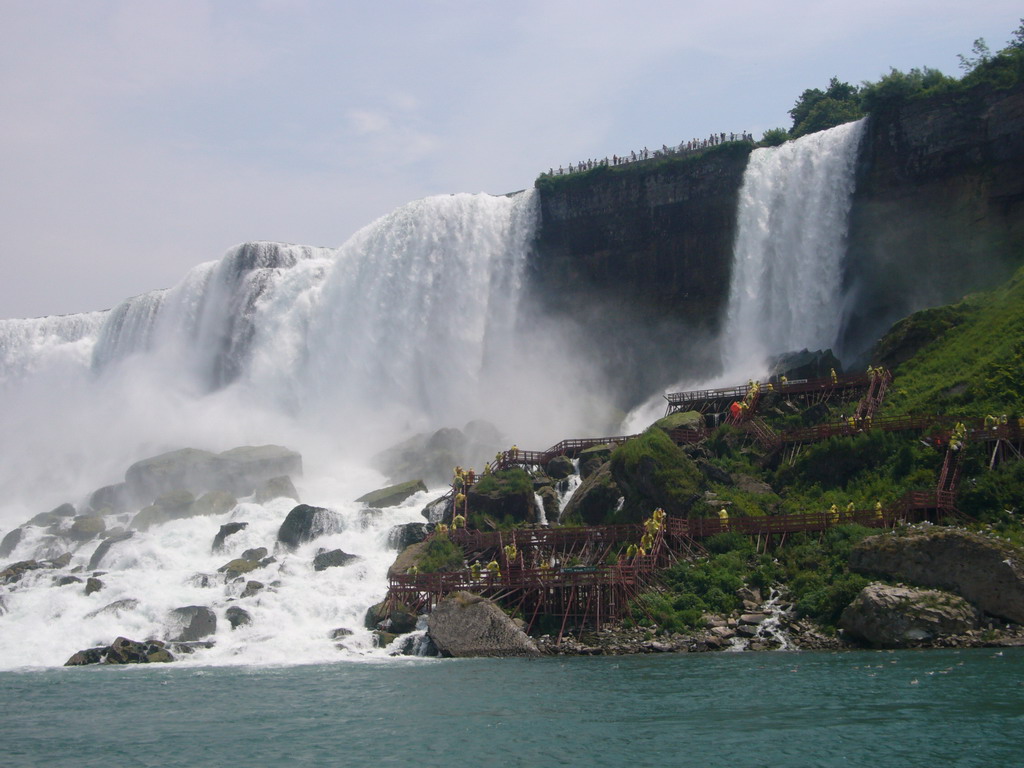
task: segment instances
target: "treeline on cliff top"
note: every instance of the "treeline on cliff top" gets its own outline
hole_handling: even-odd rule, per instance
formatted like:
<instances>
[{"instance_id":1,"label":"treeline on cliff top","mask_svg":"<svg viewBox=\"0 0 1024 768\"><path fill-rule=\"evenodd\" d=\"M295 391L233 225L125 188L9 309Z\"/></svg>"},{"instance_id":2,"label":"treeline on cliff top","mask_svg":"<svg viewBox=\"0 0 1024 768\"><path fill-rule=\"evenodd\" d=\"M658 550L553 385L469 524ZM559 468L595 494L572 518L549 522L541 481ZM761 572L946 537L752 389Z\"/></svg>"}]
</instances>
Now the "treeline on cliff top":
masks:
<instances>
[{"instance_id":1,"label":"treeline on cliff top","mask_svg":"<svg viewBox=\"0 0 1024 768\"><path fill-rule=\"evenodd\" d=\"M1010 88L1024 82L1024 18L1003 49L993 52L983 38L975 39L970 55L959 54L962 76L957 78L930 67L912 68L906 72L893 68L877 81L864 81L859 87L832 76L826 89L812 88L804 90L789 113L793 123L789 129L778 127L765 131L757 146L776 146L786 141L862 118L867 114L897 107L909 101L945 94L963 93L982 86L1000 89ZM660 156L650 162L611 167L602 165L581 173L561 175L541 175L534 184L540 189L575 184L609 173L649 172L660 165L675 166L718 154L730 155L749 152L753 145L748 142L730 142L710 147L702 152Z\"/></svg>"}]
</instances>

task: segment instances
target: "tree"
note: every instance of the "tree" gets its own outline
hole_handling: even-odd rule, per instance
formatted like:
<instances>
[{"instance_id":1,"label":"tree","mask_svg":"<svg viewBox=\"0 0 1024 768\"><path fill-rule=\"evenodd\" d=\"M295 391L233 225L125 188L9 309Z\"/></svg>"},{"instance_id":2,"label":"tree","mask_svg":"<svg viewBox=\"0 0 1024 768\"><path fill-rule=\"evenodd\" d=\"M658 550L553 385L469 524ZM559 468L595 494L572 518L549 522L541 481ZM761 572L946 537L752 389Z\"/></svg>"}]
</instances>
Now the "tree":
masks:
<instances>
[{"instance_id":1,"label":"tree","mask_svg":"<svg viewBox=\"0 0 1024 768\"><path fill-rule=\"evenodd\" d=\"M969 57L962 54L958 54L961 69L966 73L972 72L990 61L992 57L991 52L987 44L983 38L977 38L972 45L972 56Z\"/></svg>"},{"instance_id":2,"label":"tree","mask_svg":"<svg viewBox=\"0 0 1024 768\"><path fill-rule=\"evenodd\" d=\"M894 68L875 83L863 82L860 94L860 106L864 112L873 112L880 108L901 102L909 98L927 93L933 93L955 86L956 80L935 69L925 67L921 69L915 67L905 73Z\"/></svg>"},{"instance_id":3,"label":"tree","mask_svg":"<svg viewBox=\"0 0 1024 768\"><path fill-rule=\"evenodd\" d=\"M863 116L859 103L859 91L858 87L831 77L827 90L813 89L806 89L789 112L794 121L790 136L794 138L858 119Z\"/></svg>"},{"instance_id":4,"label":"tree","mask_svg":"<svg viewBox=\"0 0 1024 768\"><path fill-rule=\"evenodd\" d=\"M764 132L759 145L771 147L780 145L791 138L784 128L779 127L777 128L769 129Z\"/></svg>"},{"instance_id":5,"label":"tree","mask_svg":"<svg viewBox=\"0 0 1024 768\"><path fill-rule=\"evenodd\" d=\"M1018 27L1013 33L1011 39L1008 43L1007 46L1001 53L1008 53L1014 51L1019 51L1024 50L1024 18L1022 18Z\"/></svg>"}]
</instances>

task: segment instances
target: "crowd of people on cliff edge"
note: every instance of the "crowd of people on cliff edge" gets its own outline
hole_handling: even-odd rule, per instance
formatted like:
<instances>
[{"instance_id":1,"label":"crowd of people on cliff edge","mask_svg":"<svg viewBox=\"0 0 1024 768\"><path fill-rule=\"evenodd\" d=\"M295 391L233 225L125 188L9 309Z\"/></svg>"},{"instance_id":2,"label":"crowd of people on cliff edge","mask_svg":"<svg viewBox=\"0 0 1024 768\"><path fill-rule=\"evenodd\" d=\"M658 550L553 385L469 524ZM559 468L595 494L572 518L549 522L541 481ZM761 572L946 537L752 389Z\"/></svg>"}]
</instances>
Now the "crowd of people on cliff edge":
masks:
<instances>
[{"instance_id":1,"label":"crowd of people on cliff edge","mask_svg":"<svg viewBox=\"0 0 1024 768\"><path fill-rule=\"evenodd\" d=\"M703 139L696 138L682 142L676 146L663 145L660 150L650 150L646 147L638 151L634 150L627 155L614 155L610 158L592 159L571 163L566 167L561 166L557 169L551 168L545 175L556 176L584 172L600 166L615 166L655 159L667 156L698 152L727 142L746 141L752 142L754 140L752 135L745 131L739 134L733 133L714 133Z\"/></svg>"}]
</instances>

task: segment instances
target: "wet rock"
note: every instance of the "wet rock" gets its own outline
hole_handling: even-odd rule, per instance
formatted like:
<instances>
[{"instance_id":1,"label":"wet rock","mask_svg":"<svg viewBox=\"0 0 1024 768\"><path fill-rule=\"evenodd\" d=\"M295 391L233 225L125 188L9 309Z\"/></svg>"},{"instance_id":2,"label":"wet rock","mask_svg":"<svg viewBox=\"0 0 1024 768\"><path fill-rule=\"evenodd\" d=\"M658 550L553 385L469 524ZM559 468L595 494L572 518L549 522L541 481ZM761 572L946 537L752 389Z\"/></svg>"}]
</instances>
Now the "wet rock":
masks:
<instances>
[{"instance_id":1,"label":"wet rock","mask_svg":"<svg viewBox=\"0 0 1024 768\"><path fill-rule=\"evenodd\" d=\"M550 486L545 486L537 492L543 507L544 515L549 524L557 522L561 511L560 507L561 497L558 491L554 488Z\"/></svg>"},{"instance_id":2,"label":"wet rock","mask_svg":"<svg viewBox=\"0 0 1024 768\"><path fill-rule=\"evenodd\" d=\"M107 647L97 647L79 651L74 654L65 662L64 666L78 666L102 663Z\"/></svg>"},{"instance_id":3,"label":"wet rock","mask_svg":"<svg viewBox=\"0 0 1024 768\"><path fill-rule=\"evenodd\" d=\"M167 491L157 497L153 504L140 510L131 521L130 525L134 530L145 531L154 526L164 524L173 520L186 518L190 516L190 510L195 498L191 492L184 490Z\"/></svg>"},{"instance_id":4,"label":"wet rock","mask_svg":"<svg viewBox=\"0 0 1024 768\"><path fill-rule=\"evenodd\" d=\"M93 492L90 497L89 504L90 509L96 512L107 510L116 514L128 511L131 501L127 485L122 483L102 487Z\"/></svg>"},{"instance_id":5,"label":"wet rock","mask_svg":"<svg viewBox=\"0 0 1024 768\"><path fill-rule=\"evenodd\" d=\"M54 568L56 569L68 567L72 559L72 554L69 552L65 552L60 555L44 562L44 566L48 568Z\"/></svg>"},{"instance_id":6,"label":"wet rock","mask_svg":"<svg viewBox=\"0 0 1024 768\"><path fill-rule=\"evenodd\" d=\"M130 530L126 530L117 535L110 536L102 541L89 559L89 570L94 570L98 568L103 559L113 546L122 542L126 542L134 536L134 531Z\"/></svg>"},{"instance_id":7,"label":"wet rock","mask_svg":"<svg viewBox=\"0 0 1024 768\"><path fill-rule=\"evenodd\" d=\"M225 617L231 625L232 630L237 629L238 627L247 625L252 623L252 617L247 611L240 607L236 606L230 606L225 613Z\"/></svg>"},{"instance_id":8,"label":"wet rock","mask_svg":"<svg viewBox=\"0 0 1024 768\"><path fill-rule=\"evenodd\" d=\"M572 460L568 456L555 456L545 467L545 471L548 476L555 480L563 479L575 474L576 470Z\"/></svg>"},{"instance_id":9,"label":"wet rock","mask_svg":"<svg viewBox=\"0 0 1024 768\"><path fill-rule=\"evenodd\" d=\"M0 557L8 557L22 540L25 531L21 527L13 529L6 534L0 543Z\"/></svg>"},{"instance_id":10,"label":"wet rock","mask_svg":"<svg viewBox=\"0 0 1024 768\"><path fill-rule=\"evenodd\" d=\"M426 539L428 531L427 524L414 522L401 525L393 526L388 533L388 547L397 550L402 550L413 544L421 542Z\"/></svg>"},{"instance_id":11,"label":"wet rock","mask_svg":"<svg viewBox=\"0 0 1024 768\"><path fill-rule=\"evenodd\" d=\"M288 498L298 502L300 501L299 495L291 478L286 475L270 478L255 490L253 499L255 503L264 504L272 500L279 498Z\"/></svg>"},{"instance_id":12,"label":"wet rock","mask_svg":"<svg viewBox=\"0 0 1024 768\"><path fill-rule=\"evenodd\" d=\"M356 503L362 503L374 508L382 509L399 505L409 498L417 493L427 491L427 487L422 480L418 479L394 485L368 493L356 499Z\"/></svg>"},{"instance_id":13,"label":"wet rock","mask_svg":"<svg viewBox=\"0 0 1024 768\"><path fill-rule=\"evenodd\" d=\"M340 640L351 636L354 634L352 630L345 628L337 628L332 630L328 634L328 638L332 640Z\"/></svg>"},{"instance_id":14,"label":"wet rock","mask_svg":"<svg viewBox=\"0 0 1024 768\"><path fill-rule=\"evenodd\" d=\"M314 558L313 563L315 571L322 571L328 568L335 567L342 567L360 559L358 556L347 553L339 549L329 551L325 551L317 554Z\"/></svg>"},{"instance_id":15,"label":"wet rock","mask_svg":"<svg viewBox=\"0 0 1024 768\"><path fill-rule=\"evenodd\" d=\"M289 548L294 548L305 542L311 541L319 537L340 531L343 527L340 518L328 509L301 504L292 509L280 527L277 538L279 542Z\"/></svg>"},{"instance_id":16,"label":"wet rock","mask_svg":"<svg viewBox=\"0 0 1024 768\"><path fill-rule=\"evenodd\" d=\"M223 573L229 580L250 572L259 568L259 562L242 558L237 558L230 561L218 569L218 573Z\"/></svg>"},{"instance_id":17,"label":"wet rock","mask_svg":"<svg viewBox=\"0 0 1024 768\"><path fill-rule=\"evenodd\" d=\"M127 598L112 602L100 608L86 614L85 618L94 618L98 616L108 614L118 616L128 612L134 611L140 605L139 600L132 598Z\"/></svg>"},{"instance_id":18,"label":"wet rock","mask_svg":"<svg viewBox=\"0 0 1024 768\"><path fill-rule=\"evenodd\" d=\"M259 562L266 558L268 554L268 550L264 547L258 547L245 550L241 556L244 559Z\"/></svg>"},{"instance_id":19,"label":"wet rock","mask_svg":"<svg viewBox=\"0 0 1024 768\"><path fill-rule=\"evenodd\" d=\"M80 516L75 518L67 533L72 540L79 542L84 542L95 538L104 532L106 528L103 518L98 516Z\"/></svg>"},{"instance_id":20,"label":"wet rock","mask_svg":"<svg viewBox=\"0 0 1024 768\"><path fill-rule=\"evenodd\" d=\"M215 536L212 546L212 552L215 553L222 551L224 548L224 541L230 536L243 530L248 527L249 522L231 522L221 525L220 529Z\"/></svg>"},{"instance_id":21,"label":"wet rock","mask_svg":"<svg viewBox=\"0 0 1024 768\"><path fill-rule=\"evenodd\" d=\"M143 642L135 641L119 636L110 646L92 648L77 652L66 662L64 666L74 666L103 663L110 664L158 663L174 661L173 656L167 651L164 643L156 640L150 640Z\"/></svg>"},{"instance_id":22,"label":"wet rock","mask_svg":"<svg viewBox=\"0 0 1024 768\"><path fill-rule=\"evenodd\" d=\"M20 580L29 571L45 568L45 565L35 560L28 560L14 563L0 571L0 584L13 584Z\"/></svg>"},{"instance_id":23,"label":"wet rock","mask_svg":"<svg viewBox=\"0 0 1024 768\"><path fill-rule=\"evenodd\" d=\"M82 583L82 579L69 575L59 577L56 583L57 587L64 586L74 584L78 584Z\"/></svg>"},{"instance_id":24,"label":"wet rock","mask_svg":"<svg viewBox=\"0 0 1024 768\"><path fill-rule=\"evenodd\" d=\"M877 647L904 647L915 643L928 642L944 636L962 634L979 626L979 615L976 609L962 597L938 590L925 590L876 583L865 587L841 615L839 625L849 636Z\"/></svg>"},{"instance_id":25,"label":"wet rock","mask_svg":"<svg viewBox=\"0 0 1024 768\"><path fill-rule=\"evenodd\" d=\"M243 598L251 597L257 594L265 588L265 585L261 582L254 580L248 580L240 597Z\"/></svg>"},{"instance_id":26,"label":"wet rock","mask_svg":"<svg viewBox=\"0 0 1024 768\"><path fill-rule=\"evenodd\" d=\"M538 656L540 652L535 642L530 638L493 602L467 592L459 592L442 600L428 617L428 634L442 656L464 657L475 656Z\"/></svg>"},{"instance_id":27,"label":"wet rock","mask_svg":"<svg viewBox=\"0 0 1024 768\"><path fill-rule=\"evenodd\" d=\"M75 507L67 502L48 512L38 514L25 524L40 527L46 527L61 524L64 519L74 517L76 513Z\"/></svg>"},{"instance_id":28,"label":"wet rock","mask_svg":"<svg viewBox=\"0 0 1024 768\"><path fill-rule=\"evenodd\" d=\"M443 496L428 503L420 513L428 522L428 524L434 524L442 522L450 523L452 518L451 512L452 504L452 500L450 496Z\"/></svg>"},{"instance_id":29,"label":"wet rock","mask_svg":"<svg viewBox=\"0 0 1024 768\"><path fill-rule=\"evenodd\" d=\"M804 349L800 351L782 353L769 360L769 376L774 377L785 376L788 380L829 378L832 369L841 375L843 371L841 363L835 356L831 349L811 351Z\"/></svg>"},{"instance_id":30,"label":"wet rock","mask_svg":"<svg viewBox=\"0 0 1024 768\"><path fill-rule=\"evenodd\" d=\"M86 596L90 595L103 589L104 583L99 579L95 577L88 577L84 591Z\"/></svg>"},{"instance_id":31,"label":"wet rock","mask_svg":"<svg viewBox=\"0 0 1024 768\"><path fill-rule=\"evenodd\" d=\"M194 605L173 609L169 616L170 633L172 641L185 642L196 641L213 634L216 630L216 615L207 607Z\"/></svg>"},{"instance_id":32,"label":"wet rock","mask_svg":"<svg viewBox=\"0 0 1024 768\"><path fill-rule=\"evenodd\" d=\"M622 494L612 475L610 462L605 462L600 468L585 478L569 500L561 515L559 522L578 520L587 525L605 524L618 507Z\"/></svg>"},{"instance_id":33,"label":"wet rock","mask_svg":"<svg viewBox=\"0 0 1024 768\"><path fill-rule=\"evenodd\" d=\"M228 513L237 506L237 499L231 494L225 491L210 491L201 496L193 502L188 511L188 517L205 516L216 516Z\"/></svg>"}]
</instances>

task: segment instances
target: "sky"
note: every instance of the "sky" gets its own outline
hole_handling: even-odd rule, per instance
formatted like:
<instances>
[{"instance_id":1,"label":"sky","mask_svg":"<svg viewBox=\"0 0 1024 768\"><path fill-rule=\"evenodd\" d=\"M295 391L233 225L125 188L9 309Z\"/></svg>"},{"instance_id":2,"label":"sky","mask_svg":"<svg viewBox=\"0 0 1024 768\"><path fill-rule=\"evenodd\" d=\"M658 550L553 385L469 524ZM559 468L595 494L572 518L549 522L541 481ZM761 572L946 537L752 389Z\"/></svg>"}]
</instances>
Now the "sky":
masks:
<instances>
[{"instance_id":1,"label":"sky","mask_svg":"<svg viewBox=\"0 0 1024 768\"><path fill-rule=\"evenodd\" d=\"M805 88L826 87L831 76L853 83L876 79L890 69L928 66L959 76L958 58L980 36L995 50L1004 46L1024 15L1018 1L992 0L972 5L959 0L724 2L562 2L558 0L386 0L380 3L306 0L0 0L0 317L31 317L110 308L129 296L174 285L196 264L220 258L232 245L257 239L337 247L360 228L411 199L458 192L506 193L527 187L548 167L709 135L791 126L787 112Z\"/></svg>"}]
</instances>

